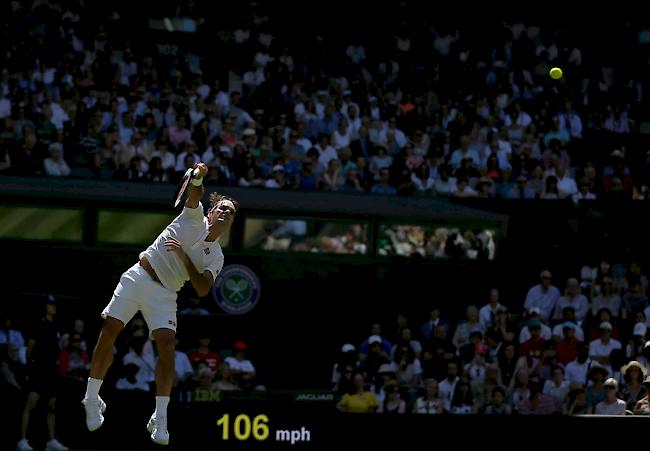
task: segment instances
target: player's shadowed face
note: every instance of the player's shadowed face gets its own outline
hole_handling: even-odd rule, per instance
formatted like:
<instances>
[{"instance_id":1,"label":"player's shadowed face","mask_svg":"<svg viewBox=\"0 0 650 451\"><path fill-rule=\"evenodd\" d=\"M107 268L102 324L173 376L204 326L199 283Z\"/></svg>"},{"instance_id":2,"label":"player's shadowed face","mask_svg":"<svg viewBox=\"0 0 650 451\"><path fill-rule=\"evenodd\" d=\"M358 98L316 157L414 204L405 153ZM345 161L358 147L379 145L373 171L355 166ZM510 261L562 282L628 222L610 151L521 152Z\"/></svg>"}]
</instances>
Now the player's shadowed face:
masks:
<instances>
[{"instance_id":1,"label":"player's shadowed face","mask_svg":"<svg viewBox=\"0 0 650 451\"><path fill-rule=\"evenodd\" d=\"M210 225L218 224L230 226L234 218L235 210L234 205L231 201L227 200L222 200L208 212L208 218Z\"/></svg>"}]
</instances>

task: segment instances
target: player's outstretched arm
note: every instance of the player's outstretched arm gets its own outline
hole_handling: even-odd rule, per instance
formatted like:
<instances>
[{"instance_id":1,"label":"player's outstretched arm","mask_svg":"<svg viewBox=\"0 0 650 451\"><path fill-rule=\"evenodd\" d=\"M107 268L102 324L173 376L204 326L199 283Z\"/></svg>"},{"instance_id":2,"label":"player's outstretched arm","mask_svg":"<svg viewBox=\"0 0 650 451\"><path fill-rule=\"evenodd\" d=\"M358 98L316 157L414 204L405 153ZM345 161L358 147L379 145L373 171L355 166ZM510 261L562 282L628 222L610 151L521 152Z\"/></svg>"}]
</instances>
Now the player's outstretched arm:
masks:
<instances>
[{"instance_id":1,"label":"player's outstretched arm","mask_svg":"<svg viewBox=\"0 0 650 451\"><path fill-rule=\"evenodd\" d=\"M190 182L188 197L185 203L185 207L194 209L198 207L199 203L203 196L204 192L204 188L202 184L196 185ZM201 163L196 163L192 166L199 169L199 174L192 180L201 180L206 174L207 176L208 168L204 163L200 162Z\"/></svg>"}]
</instances>

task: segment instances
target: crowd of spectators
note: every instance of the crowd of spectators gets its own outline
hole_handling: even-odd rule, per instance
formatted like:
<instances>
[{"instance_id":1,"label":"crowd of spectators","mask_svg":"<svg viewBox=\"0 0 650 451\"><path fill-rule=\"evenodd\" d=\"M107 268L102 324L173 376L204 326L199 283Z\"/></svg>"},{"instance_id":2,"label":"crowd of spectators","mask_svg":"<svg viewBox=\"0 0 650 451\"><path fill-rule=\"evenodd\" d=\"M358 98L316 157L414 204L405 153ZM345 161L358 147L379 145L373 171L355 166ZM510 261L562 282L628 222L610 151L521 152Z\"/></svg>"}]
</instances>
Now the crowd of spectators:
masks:
<instances>
[{"instance_id":1,"label":"crowd of spectators","mask_svg":"<svg viewBox=\"0 0 650 451\"><path fill-rule=\"evenodd\" d=\"M347 343L342 346L339 359L333 366L331 382L339 400L337 406L341 411L354 412L445 414L553 415L604 414L611 415L650 414L650 376L647 371L650 360L650 306L646 293L649 280L638 263L614 264L604 260L598 264L575 268L576 276L561 282L562 291L553 284L551 271L541 271L539 281L518 299L503 301L497 288L487 291L484 305L467 304L466 317L459 321L444 315L449 306L442 298L432 304L429 318L420 318L421 323L413 324L405 314L397 315L395 327L387 332L380 324L373 324L366 339L358 345Z\"/></svg>"},{"instance_id":2,"label":"crowd of spectators","mask_svg":"<svg viewBox=\"0 0 650 451\"><path fill-rule=\"evenodd\" d=\"M567 29L521 22L484 24L479 34L472 24L449 27L425 20L404 18L396 11L394 27L385 31L391 38L380 46L370 40L329 30L319 31L311 51L301 51L298 44L285 39L278 15L253 4L227 28L211 35L222 55L198 54L179 44L176 55L162 55L156 46L136 45L136 30L125 38L118 8L105 7L96 14L84 1L50 1L11 2L3 6L3 27L11 38L2 43L0 73L0 173L8 175L93 178L161 183L175 182L190 164L203 160L210 166L206 184L308 191L317 190L373 194L543 199L645 198L649 166L637 135L640 105L644 98L643 85L633 72L614 62L599 63L598 50L589 46L589 38ZM562 66L565 76L559 81L547 75L551 66ZM209 24L211 17L193 18L198 24Z\"/></svg>"}]
</instances>

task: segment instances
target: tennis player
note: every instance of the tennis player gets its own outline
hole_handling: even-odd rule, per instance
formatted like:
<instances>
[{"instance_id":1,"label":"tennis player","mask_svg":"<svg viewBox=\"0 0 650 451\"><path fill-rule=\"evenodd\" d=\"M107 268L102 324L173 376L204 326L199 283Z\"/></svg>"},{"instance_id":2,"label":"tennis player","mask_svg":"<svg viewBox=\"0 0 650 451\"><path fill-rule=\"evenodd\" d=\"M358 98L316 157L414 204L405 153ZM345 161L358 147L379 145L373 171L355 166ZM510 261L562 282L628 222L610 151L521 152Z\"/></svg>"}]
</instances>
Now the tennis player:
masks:
<instances>
[{"instance_id":1,"label":"tennis player","mask_svg":"<svg viewBox=\"0 0 650 451\"><path fill-rule=\"evenodd\" d=\"M229 230L238 206L237 202L232 198L214 193L210 194L210 206L206 217L200 200L205 192L201 181L208 171L206 164L200 163L194 166L199 169L197 176L192 179L187 200L181 213L169 224L149 247L139 255L139 261L122 275L109 304L102 312L104 323L92 357L92 362L84 402L87 428L93 432L103 424L106 405L98 394L105 376L113 360L113 345L120 332L137 311L141 311L155 341L159 356L156 368L156 408L147 425L151 438L155 443L165 445L169 443L169 435L167 427L167 409L174 378L174 345L176 330L177 293L188 279L200 297L207 295L224 264L224 257L218 239Z\"/></svg>"}]
</instances>

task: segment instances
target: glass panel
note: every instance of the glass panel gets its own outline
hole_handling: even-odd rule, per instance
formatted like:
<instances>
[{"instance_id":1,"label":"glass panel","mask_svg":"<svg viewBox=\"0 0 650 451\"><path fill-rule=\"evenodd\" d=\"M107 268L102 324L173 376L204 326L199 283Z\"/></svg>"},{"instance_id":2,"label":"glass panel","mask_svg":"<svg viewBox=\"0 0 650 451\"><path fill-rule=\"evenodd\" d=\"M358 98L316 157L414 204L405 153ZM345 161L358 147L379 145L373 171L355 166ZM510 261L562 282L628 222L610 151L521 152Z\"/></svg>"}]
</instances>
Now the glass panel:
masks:
<instances>
[{"instance_id":1,"label":"glass panel","mask_svg":"<svg viewBox=\"0 0 650 451\"><path fill-rule=\"evenodd\" d=\"M142 213L122 211L107 211L99 211L98 226L98 242L105 243L136 244L149 245L177 215L176 213ZM220 243L223 248L227 247L229 243L229 234L220 238Z\"/></svg>"},{"instance_id":2,"label":"glass panel","mask_svg":"<svg viewBox=\"0 0 650 451\"><path fill-rule=\"evenodd\" d=\"M342 254L367 254L367 233L366 224L340 222L312 219L298 219L286 220L247 218L245 225L244 248L268 251L325 253Z\"/></svg>"},{"instance_id":3,"label":"glass panel","mask_svg":"<svg viewBox=\"0 0 650 451\"><path fill-rule=\"evenodd\" d=\"M447 258L455 258L475 260L482 259L492 260L495 258L497 242L497 231L493 229L447 226L431 225L394 225L382 224L379 231L378 242L378 255L393 256Z\"/></svg>"},{"instance_id":4,"label":"glass panel","mask_svg":"<svg viewBox=\"0 0 650 451\"><path fill-rule=\"evenodd\" d=\"M18 207L2 206L0 210L0 238L63 241L82 241L83 210L73 209L59 209L39 207Z\"/></svg>"}]
</instances>

